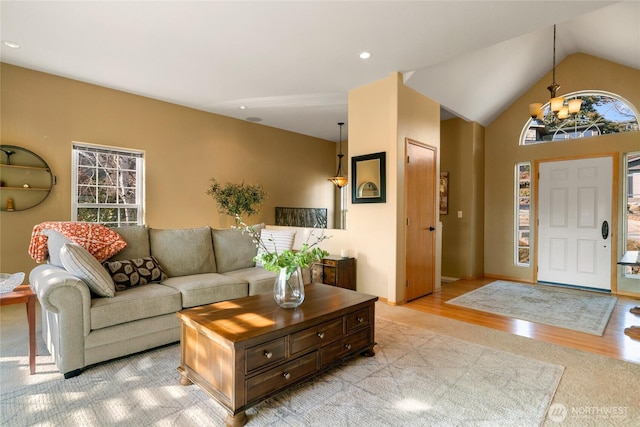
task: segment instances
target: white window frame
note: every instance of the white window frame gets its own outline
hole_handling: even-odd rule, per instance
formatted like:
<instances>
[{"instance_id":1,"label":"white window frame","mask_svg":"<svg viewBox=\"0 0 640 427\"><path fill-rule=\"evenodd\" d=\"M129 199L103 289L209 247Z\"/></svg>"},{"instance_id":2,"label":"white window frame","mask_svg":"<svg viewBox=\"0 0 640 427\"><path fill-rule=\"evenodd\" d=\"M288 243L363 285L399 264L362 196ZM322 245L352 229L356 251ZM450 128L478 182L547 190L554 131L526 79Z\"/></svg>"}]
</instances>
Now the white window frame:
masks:
<instances>
[{"instance_id":1,"label":"white window frame","mask_svg":"<svg viewBox=\"0 0 640 427\"><path fill-rule=\"evenodd\" d=\"M95 222L111 225L123 226L130 225L144 225L144 151L116 147L97 145L74 141L72 144L72 221L78 221L78 210L84 208L115 208L119 210L124 209L137 209L135 224L131 221L126 222L118 215L117 221L110 221L106 223L99 220ZM132 157L136 158L136 192L135 203L120 203L118 199L116 203L78 203L78 184L79 154L84 151L96 153L113 154ZM95 187L99 187L98 183Z\"/></svg>"},{"instance_id":2,"label":"white window frame","mask_svg":"<svg viewBox=\"0 0 640 427\"><path fill-rule=\"evenodd\" d=\"M529 118L526 122L521 132L519 140L519 145L524 146L564 141L576 139L581 139L601 136L596 125L599 122L590 122L584 126L588 127L582 131L576 131L570 126L556 130L552 139L540 141L526 139L531 132L535 134L533 118ZM624 105L634 117L635 122L632 128L627 129L623 132L630 132L628 131L639 132L638 123L640 119L640 115L635 106L621 96L610 92L598 90L582 90L561 95L567 100L581 98L589 96L597 96L610 98ZM548 102L541 107L545 115L549 114L550 103ZM566 123L570 123L572 119L570 117L560 122ZM608 112L602 117L607 117ZM608 116L610 119L614 117Z\"/></svg>"},{"instance_id":3,"label":"white window frame","mask_svg":"<svg viewBox=\"0 0 640 427\"><path fill-rule=\"evenodd\" d=\"M531 258L533 254L533 226L531 212L532 208L533 192L532 184L533 176L533 170L531 161L516 162L514 172L515 173L514 180L514 265L521 267L531 267ZM525 247L520 245L520 237L525 231L520 229L520 199L527 196L521 195L521 189L520 168L523 166L529 166L529 180L528 187L523 187L522 189L528 188L529 192L529 228L526 232L528 233L528 239L529 245ZM529 252L528 262L521 262L519 254L521 248L526 248Z\"/></svg>"},{"instance_id":4,"label":"white window frame","mask_svg":"<svg viewBox=\"0 0 640 427\"><path fill-rule=\"evenodd\" d=\"M625 214L623 216L623 251L627 251L627 245L629 230L627 209L627 205L629 197L629 191L630 191L628 183L629 179L629 160L630 156L635 156L640 155L640 151L636 152L626 153L624 157L624 184L623 189L624 199L623 206ZM638 269L630 267L623 267L623 275L627 278L640 280L640 274L634 272Z\"/></svg>"}]
</instances>

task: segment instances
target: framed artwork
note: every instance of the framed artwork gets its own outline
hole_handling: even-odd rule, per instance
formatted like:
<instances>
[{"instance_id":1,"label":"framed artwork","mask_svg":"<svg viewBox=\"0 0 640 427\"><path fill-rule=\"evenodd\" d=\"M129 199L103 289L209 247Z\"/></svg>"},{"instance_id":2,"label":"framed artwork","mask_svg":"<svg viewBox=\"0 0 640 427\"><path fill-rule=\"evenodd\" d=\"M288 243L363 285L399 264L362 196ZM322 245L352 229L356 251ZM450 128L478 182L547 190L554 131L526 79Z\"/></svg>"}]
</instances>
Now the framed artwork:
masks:
<instances>
[{"instance_id":1,"label":"framed artwork","mask_svg":"<svg viewBox=\"0 0 640 427\"><path fill-rule=\"evenodd\" d=\"M448 190L449 172L440 172L440 182L439 186L440 204L440 214L448 214Z\"/></svg>"},{"instance_id":2,"label":"framed artwork","mask_svg":"<svg viewBox=\"0 0 640 427\"><path fill-rule=\"evenodd\" d=\"M281 207L275 207L275 219L276 225L285 226L307 227L322 228L327 228L327 208L303 208Z\"/></svg>"},{"instance_id":3,"label":"framed artwork","mask_svg":"<svg viewBox=\"0 0 640 427\"><path fill-rule=\"evenodd\" d=\"M352 189L352 203L386 203L386 152L381 152L365 155L352 157L352 161L351 165L352 175L351 185Z\"/></svg>"}]
</instances>

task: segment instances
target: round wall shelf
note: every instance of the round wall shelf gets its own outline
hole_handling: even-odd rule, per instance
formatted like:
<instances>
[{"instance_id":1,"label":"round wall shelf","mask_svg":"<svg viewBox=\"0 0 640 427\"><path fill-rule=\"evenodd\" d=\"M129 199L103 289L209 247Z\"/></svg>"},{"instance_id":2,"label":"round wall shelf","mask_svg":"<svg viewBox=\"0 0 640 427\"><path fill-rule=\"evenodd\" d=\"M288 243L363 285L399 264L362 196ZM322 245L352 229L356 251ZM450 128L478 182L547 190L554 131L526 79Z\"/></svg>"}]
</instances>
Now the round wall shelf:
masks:
<instances>
[{"instance_id":1,"label":"round wall shelf","mask_svg":"<svg viewBox=\"0 0 640 427\"><path fill-rule=\"evenodd\" d=\"M9 212L29 209L39 204L47 198L53 186L54 178L48 165L41 157L27 149L10 145L0 145L0 210Z\"/></svg>"}]
</instances>

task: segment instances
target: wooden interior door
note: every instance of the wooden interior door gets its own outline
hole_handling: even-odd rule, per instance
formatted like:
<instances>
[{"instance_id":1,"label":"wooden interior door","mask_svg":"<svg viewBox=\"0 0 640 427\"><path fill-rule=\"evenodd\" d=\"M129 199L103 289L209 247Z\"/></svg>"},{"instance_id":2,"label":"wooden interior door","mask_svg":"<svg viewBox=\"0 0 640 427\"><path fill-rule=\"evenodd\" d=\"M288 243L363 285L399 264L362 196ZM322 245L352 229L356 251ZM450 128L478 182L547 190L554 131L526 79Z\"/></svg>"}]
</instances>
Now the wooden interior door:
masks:
<instances>
[{"instance_id":1,"label":"wooden interior door","mask_svg":"<svg viewBox=\"0 0 640 427\"><path fill-rule=\"evenodd\" d=\"M411 140L407 140L405 166L406 194L406 284L405 300L409 300L433 293L435 277L436 223L437 218L436 213L437 202L436 155L435 149Z\"/></svg>"}]
</instances>

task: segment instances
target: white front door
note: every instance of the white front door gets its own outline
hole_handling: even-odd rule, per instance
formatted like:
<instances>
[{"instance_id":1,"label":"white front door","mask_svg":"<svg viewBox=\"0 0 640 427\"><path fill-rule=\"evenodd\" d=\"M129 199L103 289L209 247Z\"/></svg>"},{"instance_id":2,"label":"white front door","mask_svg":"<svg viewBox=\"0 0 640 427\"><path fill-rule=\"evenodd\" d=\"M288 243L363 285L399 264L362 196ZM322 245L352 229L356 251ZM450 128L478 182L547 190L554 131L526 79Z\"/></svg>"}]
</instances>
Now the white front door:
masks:
<instances>
[{"instance_id":1,"label":"white front door","mask_svg":"<svg viewBox=\"0 0 640 427\"><path fill-rule=\"evenodd\" d=\"M612 181L613 159L609 157L539 163L538 248L538 266L537 281L547 282L611 290L611 251Z\"/></svg>"}]
</instances>

